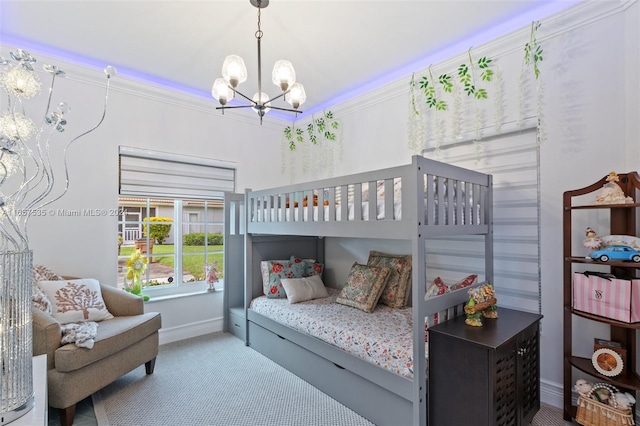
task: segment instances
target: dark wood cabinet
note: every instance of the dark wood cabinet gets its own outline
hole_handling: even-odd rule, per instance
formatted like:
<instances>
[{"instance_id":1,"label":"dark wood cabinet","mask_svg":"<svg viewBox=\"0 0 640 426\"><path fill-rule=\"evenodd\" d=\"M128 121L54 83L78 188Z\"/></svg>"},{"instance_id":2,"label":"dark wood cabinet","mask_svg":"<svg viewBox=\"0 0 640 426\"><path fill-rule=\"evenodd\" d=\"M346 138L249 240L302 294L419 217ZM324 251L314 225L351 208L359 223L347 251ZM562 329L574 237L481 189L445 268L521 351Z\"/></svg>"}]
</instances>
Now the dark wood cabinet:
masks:
<instances>
[{"instance_id":1,"label":"dark wood cabinet","mask_svg":"<svg viewBox=\"0 0 640 426\"><path fill-rule=\"evenodd\" d=\"M482 327L466 326L463 315L429 328L429 369L428 373L429 425L446 426L472 425L481 426L529 425L540 407L539 324L542 315L498 307L499 319L485 319Z\"/></svg>"},{"instance_id":2,"label":"dark wood cabinet","mask_svg":"<svg viewBox=\"0 0 640 426\"><path fill-rule=\"evenodd\" d=\"M577 378L589 379L586 374L598 381L610 383L617 387L631 392L640 390L640 379L636 367L636 330L640 328L640 323L625 323L573 309L573 273L588 270L611 273L620 278L639 278L640 263L615 261L602 262L590 259L582 241L585 235L585 225L591 226L595 223L607 222L596 230L599 236L612 235L623 235L638 236L638 223L640 219L640 175L636 172L618 174L618 185L629 199L626 203L614 204L595 204L596 197L607 182L607 175L597 182L583 188L564 192L563 197L563 254L564 258L563 279L563 311L564 364L563 381L564 419L569 421L576 417L577 408L573 403L573 388ZM599 374L593 366L591 356L578 356L573 353L574 340L573 325L576 316L609 325L610 333L609 340L619 343L628 350L624 362L627 372L615 377L610 377ZM608 336L591 336L591 341L595 338L604 338Z\"/></svg>"}]
</instances>

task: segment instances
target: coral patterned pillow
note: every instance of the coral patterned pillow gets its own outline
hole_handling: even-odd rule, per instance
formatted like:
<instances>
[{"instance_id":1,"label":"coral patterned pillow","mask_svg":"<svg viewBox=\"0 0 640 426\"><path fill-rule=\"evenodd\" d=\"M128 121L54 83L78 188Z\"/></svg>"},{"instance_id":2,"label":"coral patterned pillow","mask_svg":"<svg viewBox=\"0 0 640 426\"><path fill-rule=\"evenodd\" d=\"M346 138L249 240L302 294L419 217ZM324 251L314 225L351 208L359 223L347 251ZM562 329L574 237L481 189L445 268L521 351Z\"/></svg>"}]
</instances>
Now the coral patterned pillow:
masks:
<instances>
[{"instance_id":1,"label":"coral patterned pillow","mask_svg":"<svg viewBox=\"0 0 640 426\"><path fill-rule=\"evenodd\" d=\"M64 279L49 268L43 265L34 265L32 271L33 280L32 295L32 305L33 307L49 314L52 314L52 304L48 298L37 285L41 281L59 280Z\"/></svg>"},{"instance_id":2,"label":"coral patterned pillow","mask_svg":"<svg viewBox=\"0 0 640 426\"><path fill-rule=\"evenodd\" d=\"M293 256L288 260L279 260L265 261L261 262L261 267L263 278L263 290L267 298L286 298L287 296L281 281L284 278L302 278L306 270L306 262L299 258Z\"/></svg>"},{"instance_id":3,"label":"coral patterned pillow","mask_svg":"<svg viewBox=\"0 0 640 426\"><path fill-rule=\"evenodd\" d=\"M93 321L97 322L102 320L114 318L108 310L103 300L99 282L95 279L77 279L73 280L39 281L39 286L51 302L52 306L52 315L59 323L64 324L78 322Z\"/></svg>"},{"instance_id":4,"label":"coral patterned pillow","mask_svg":"<svg viewBox=\"0 0 640 426\"><path fill-rule=\"evenodd\" d=\"M336 300L337 303L357 308L369 313L373 311L384 289L390 274L390 268L361 265L356 262L352 266L347 280L347 284L342 290Z\"/></svg>"},{"instance_id":5,"label":"coral patterned pillow","mask_svg":"<svg viewBox=\"0 0 640 426\"><path fill-rule=\"evenodd\" d=\"M61 280L64 278L59 275L49 268L43 265L34 265L32 271L34 283L39 283L37 282L44 281Z\"/></svg>"}]
</instances>

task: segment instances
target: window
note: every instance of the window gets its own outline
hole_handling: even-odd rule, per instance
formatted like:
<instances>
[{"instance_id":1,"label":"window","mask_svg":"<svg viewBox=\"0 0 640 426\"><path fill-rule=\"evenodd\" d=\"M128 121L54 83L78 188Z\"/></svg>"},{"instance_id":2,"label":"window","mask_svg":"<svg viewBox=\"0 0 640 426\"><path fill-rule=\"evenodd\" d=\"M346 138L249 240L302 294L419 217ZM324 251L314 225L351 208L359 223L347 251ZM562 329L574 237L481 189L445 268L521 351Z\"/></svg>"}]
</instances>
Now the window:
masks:
<instances>
[{"instance_id":1,"label":"window","mask_svg":"<svg viewBox=\"0 0 640 426\"><path fill-rule=\"evenodd\" d=\"M122 237L119 249L118 268L118 283L123 287L125 275L127 271L126 262L136 249L140 249L149 262L143 278L150 290L156 287L175 287L204 280L205 276L205 265L217 262L218 277L223 278L223 249L224 217L222 200L201 200L167 199L144 197L119 197L120 219L118 225L119 233Z\"/></svg>"},{"instance_id":2,"label":"window","mask_svg":"<svg viewBox=\"0 0 640 426\"><path fill-rule=\"evenodd\" d=\"M202 283L205 278L206 265L216 263L219 280L224 277L223 263L224 205L222 200L224 191L235 191L235 167L232 163L136 149L120 146L120 186L118 232L118 285L123 287L127 270L126 261L138 248L149 262L142 280L147 285L146 292L177 293L191 291L194 287L193 283Z\"/></svg>"}]
</instances>

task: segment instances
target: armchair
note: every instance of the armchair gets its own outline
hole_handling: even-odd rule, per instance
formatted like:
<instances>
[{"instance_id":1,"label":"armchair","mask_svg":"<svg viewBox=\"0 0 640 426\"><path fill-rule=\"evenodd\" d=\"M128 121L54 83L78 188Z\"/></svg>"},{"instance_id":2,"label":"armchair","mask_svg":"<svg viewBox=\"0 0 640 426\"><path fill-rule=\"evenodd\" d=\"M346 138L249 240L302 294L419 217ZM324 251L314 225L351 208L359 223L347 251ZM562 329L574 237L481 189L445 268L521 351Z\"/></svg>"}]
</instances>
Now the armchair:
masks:
<instances>
[{"instance_id":1,"label":"armchair","mask_svg":"<svg viewBox=\"0 0 640 426\"><path fill-rule=\"evenodd\" d=\"M100 285L105 305L114 318L104 320L99 323L94 346L90 349L79 347L72 343L61 346L62 333L60 323L50 315L37 309L33 309L33 355L47 354L48 406L59 409L62 426L72 426L75 413L76 403L91 395L140 365L145 364L146 374L153 373L159 342L158 331L161 327L161 315L157 312L144 313L143 299L111 286Z\"/></svg>"}]
</instances>

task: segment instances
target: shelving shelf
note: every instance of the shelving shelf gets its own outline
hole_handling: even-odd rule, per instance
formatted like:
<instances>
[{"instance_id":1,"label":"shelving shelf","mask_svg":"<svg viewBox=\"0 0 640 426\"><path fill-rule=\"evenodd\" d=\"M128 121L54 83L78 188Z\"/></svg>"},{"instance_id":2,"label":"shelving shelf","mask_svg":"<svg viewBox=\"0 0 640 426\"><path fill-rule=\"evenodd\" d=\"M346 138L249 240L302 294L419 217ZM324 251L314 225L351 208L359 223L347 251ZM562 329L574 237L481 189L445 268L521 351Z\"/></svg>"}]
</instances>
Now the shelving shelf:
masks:
<instances>
[{"instance_id":1,"label":"shelving shelf","mask_svg":"<svg viewBox=\"0 0 640 426\"><path fill-rule=\"evenodd\" d=\"M640 263L616 261L603 262L584 256L576 256L573 245L575 229L572 229L573 214L590 216L589 211L609 210L609 235L639 236L638 231L640 220L640 177L636 171L619 175L619 185L626 196L632 197L633 202L622 204L602 204L572 205L574 201L583 200L584 196L595 196L607 182L607 176L589 186L579 189L565 192L563 196L563 281L564 365L563 384L564 408L564 419L568 421L575 419L578 409L573 403L574 369L601 381L609 383L623 390L634 392L640 391L640 378L636 366L636 349L637 331L640 327L640 323L627 323L573 309L573 277L575 265L592 265L600 271L607 270L622 278L640 278ZM591 358L573 355L573 320L578 317L608 325L610 330L609 340L621 343L627 350L627 355L624 361L626 373L615 377L608 377L597 372L593 366Z\"/></svg>"}]
</instances>

